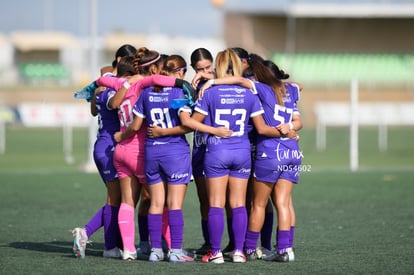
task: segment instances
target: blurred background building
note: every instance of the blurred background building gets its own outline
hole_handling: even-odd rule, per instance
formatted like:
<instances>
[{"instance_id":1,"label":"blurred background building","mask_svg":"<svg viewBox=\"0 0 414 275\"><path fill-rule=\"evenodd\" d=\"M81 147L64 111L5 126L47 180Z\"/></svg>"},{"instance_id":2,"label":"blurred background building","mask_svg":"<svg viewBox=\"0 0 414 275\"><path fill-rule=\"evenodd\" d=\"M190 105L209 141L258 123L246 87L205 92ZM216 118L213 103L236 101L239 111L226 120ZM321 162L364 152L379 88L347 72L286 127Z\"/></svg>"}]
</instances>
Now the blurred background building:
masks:
<instances>
[{"instance_id":1,"label":"blurred background building","mask_svg":"<svg viewBox=\"0 0 414 275\"><path fill-rule=\"evenodd\" d=\"M364 0L360 1L296 0L263 0L257 1L227 0L183 1L182 5L174 4L175 10L158 10L155 16L140 20L133 25L127 18L143 17L139 4L131 1L131 13L122 9L121 19L109 9L120 5L109 6L108 0L73 1L70 7L77 6L72 15L73 22L60 23L59 14L67 8L62 0L38 0L37 6L41 12L42 23L30 25L25 29L16 29L0 32L0 85L11 85L17 83L52 83L60 85L78 85L96 77L91 72L91 49L97 57L96 75L100 66L110 64L116 49L125 43L152 48L164 53L178 53L189 59L191 51L202 46L215 53L226 47L238 46L272 59L296 80L306 83L306 86L329 87L333 85L348 85L351 77L358 77L361 84L376 88L397 85L403 89L412 87L414 76L414 39L411 32L414 27L414 2L407 0ZM163 22L161 17L174 14L174 23ZM142 22L150 24L147 29L134 32ZM166 27L177 23L182 29L182 35L178 26L173 32ZM93 20L97 21L96 34L90 33ZM184 29L188 25L197 25L197 30ZM161 5L170 1L152 1ZM68 27L70 23L84 27ZM149 3L149 11L153 7L154 3ZM91 18L95 8L96 18ZM112 26L107 21L116 21ZM204 26L198 21L206 21ZM200 20L194 21L198 14Z\"/></svg>"},{"instance_id":2,"label":"blurred background building","mask_svg":"<svg viewBox=\"0 0 414 275\"><path fill-rule=\"evenodd\" d=\"M307 0L285 1L281 0L265 1L266 5L258 5L253 1L228 0L225 15L225 25L224 38L227 45L239 45L270 57L289 72L299 81L318 86L349 85L350 78L359 78L361 85L373 86L378 89L398 85L403 88L408 86L412 87L414 76L414 40L412 34L412 30L414 26L414 2L405 0L313 1Z\"/></svg>"},{"instance_id":3,"label":"blurred background building","mask_svg":"<svg viewBox=\"0 0 414 275\"><path fill-rule=\"evenodd\" d=\"M11 122L22 122L24 126L39 125L59 127L68 123L67 117L77 117L70 126L81 127L89 126L90 146L94 143L96 122L90 120L88 105L73 99L73 92L88 84L99 76L100 67L112 64L116 50L123 44L132 44L138 48L144 46L166 54L181 54L190 64L190 54L195 48L204 47L211 51L213 55L227 47L240 47L274 61L291 76L290 80L300 82L304 87L299 104L305 128L315 129L317 149L325 148L325 126L346 127L350 125L349 93L352 79L358 81L360 106L358 116L366 119L359 122L365 125L379 127L379 147L384 151L387 143L387 126L414 126L414 108L411 103L414 99L414 39L412 35L414 27L414 0L254 0L182 0L178 1L158 0L148 1L124 0L120 2L107 0L14 0L3 5L0 11L0 145L4 143L4 124ZM189 68L186 78L190 80L195 73ZM74 114L64 110L77 110ZM57 104L63 102L71 106Z\"/></svg>"}]
</instances>

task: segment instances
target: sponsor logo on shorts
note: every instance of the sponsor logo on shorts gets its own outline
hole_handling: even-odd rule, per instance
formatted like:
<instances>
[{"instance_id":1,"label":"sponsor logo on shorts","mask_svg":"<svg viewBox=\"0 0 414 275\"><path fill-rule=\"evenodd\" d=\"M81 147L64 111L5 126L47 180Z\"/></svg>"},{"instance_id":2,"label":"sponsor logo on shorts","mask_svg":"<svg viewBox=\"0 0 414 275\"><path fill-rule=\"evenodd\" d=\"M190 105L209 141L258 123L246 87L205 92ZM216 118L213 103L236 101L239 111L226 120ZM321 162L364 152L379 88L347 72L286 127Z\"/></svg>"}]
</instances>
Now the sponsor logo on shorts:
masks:
<instances>
[{"instance_id":1,"label":"sponsor logo on shorts","mask_svg":"<svg viewBox=\"0 0 414 275\"><path fill-rule=\"evenodd\" d=\"M173 179L176 179L185 178L189 176L189 173L186 173L176 174L175 173L171 175L172 180Z\"/></svg>"}]
</instances>

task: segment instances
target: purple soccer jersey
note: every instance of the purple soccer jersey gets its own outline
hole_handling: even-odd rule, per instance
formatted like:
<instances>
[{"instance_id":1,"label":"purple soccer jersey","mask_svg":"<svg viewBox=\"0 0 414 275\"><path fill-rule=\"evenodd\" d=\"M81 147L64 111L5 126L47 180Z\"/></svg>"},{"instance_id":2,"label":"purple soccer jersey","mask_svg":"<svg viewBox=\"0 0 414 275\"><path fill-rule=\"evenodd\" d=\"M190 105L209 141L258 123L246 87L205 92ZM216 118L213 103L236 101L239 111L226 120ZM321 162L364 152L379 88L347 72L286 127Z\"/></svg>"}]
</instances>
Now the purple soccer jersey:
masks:
<instances>
[{"instance_id":1,"label":"purple soccer jersey","mask_svg":"<svg viewBox=\"0 0 414 275\"><path fill-rule=\"evenodd\" d=\"M297 183L299 177L302 155L297 140L283 137L278 138L274 138L258 135L258 139L256 150L257 152L254 175L259 181L271 182L275 183L279 177ZM284 99L284 106L279 105L272 89L268 86L259 82L255 82L255 88L265 111L263 116L266 124L273 127L283 123L288 123L292 121L293 114L299 114L297 103L299 99L299 89L298 85L286 83L286 95Z\"/></svg>"},{"instance_id":2,"label":"purple soccer jersey","mask_svg":"<svg viewBox=\"0 0 414 275\"><path fill-rule=\"evenodd\" d=\"M170 184L178 184L189 183L191 179L190 147L186 139L185 135L176 135L172 136L165 136L154 138L147 136L145 143L145 171L147 180L147 184L159 183L162 179ZM178 98L183 98L184 96L182 89L176 88L165 88L159 92L150 87L143 90L142 93L134 107L133 111L135 115L144 119L147 125L156 125L165 128L171 128L181 125L180 117L179 116L180 112L187 112L191 113L191 107L184 106L177 110L171 108L171 100Z\"/></svg>"},{"instance_id":3,"label":"purple soccer jersey","mask_svg":"<svg viewBox=\"0 0 414 275\"><path fill-rule=\"evenodd\" d=\"M109 100L115 95L116 91L112 89L108 88L96 96L96 105L98 112L98 136L103 135L108 135L108 134L112 137L115 132L119 131L120 127L120 124L116 109L112 109L109 105Z\"/></svg>"},{"instance_id":4,"label":"purple soccer jersey","mask_svg":"<svg viewBox=\"0 0 414 275\"><path fill-rule=\"evenodd\" d=\"M263 109L257 97L249 89L235 85L221 85L214 86L206 91L202 98L197 101L195 111L199 112L205 116L205 123L214 127L218 127L225 126L234 132L231 137L224 139L217 137L209 136L206 141L208 150L235 149L239 149L246 148L250 150L250 143L248 137L248 124L249 118L263 114Z\"/></svg>"},{"instance_id":5,"label":"purple soccer jersey","mask_svg":"<svg viewBox=\"0 0 414 275\"><path fill-rule=\"evenodd\" d=\"M137 116L145 119L147 125L155 125L164 128L172 128L181 124L179 113L183 111L191 113L191 108L186 105L177 110L171 109L171 103L172 99L183 98L184 96L182 89L178 88L165 88L161 91L156 91L151 87L144 89L136 104L135 104L133 112ZM163 143L183 143L188 144L185 135L175 135L173 136L165 136L156 138L146 137L146 144Z\"/></svg>"},{"instance_id":6,"label":"purple soccer jersey","mask_svg":"<svg viewBox=\"0 0 414 275\"><path fill-rule=\"evenodd\" d=\"M206 116L205 123L214 127L225 126L233 131L232 136L224 139L213 136L209 136L206 141L207 150L205 156L204 166L206 177L210 178L228 175L240 178L249 178L251 167L250 142L248 136L248 126L249 118L262 114L263 110L259 100L250 90L236 85L220 85L210 88L197 102L195 110Z\"/></svg>"},{"instance_id":7,"label":"purple soccer jersey","mask_svg":"<svg viewBox=\"0 0 414 275\"><path fill-rule=\"evenodd\" d=\"M113 136L115 132L119 131L120 127L117 111L109 107L109 100L113 97L116 92L115 90L108 88L96 96L96 107L98 111L98 130L97 139L94 145L94 160L100 175L104 182L111 181L118 177L113 164L113 155L116 142L114 140Z\"/></svg>"}]
</instances>

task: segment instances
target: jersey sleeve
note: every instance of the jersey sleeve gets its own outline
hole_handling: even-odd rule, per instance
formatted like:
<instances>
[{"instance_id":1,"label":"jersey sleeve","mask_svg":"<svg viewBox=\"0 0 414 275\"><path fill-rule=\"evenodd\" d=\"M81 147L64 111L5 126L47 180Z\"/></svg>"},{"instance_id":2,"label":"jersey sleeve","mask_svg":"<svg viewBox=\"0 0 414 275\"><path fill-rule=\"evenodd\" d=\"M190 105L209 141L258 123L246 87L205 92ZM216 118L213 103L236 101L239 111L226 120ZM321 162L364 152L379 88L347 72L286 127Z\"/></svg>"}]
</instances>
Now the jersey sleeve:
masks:
<instances>
[{"instance_id":1,"label":"jersey sleeve","mask_svg":"<svg viewBox=\"0 0 414 275\"><path fill-rule=\"evenodd\" d=\"M173 87L175 83L176 78L171 77L157 74L156 75L152 75L148 77L143 78L136 82L135 85L138 85L139 89L152 86L157 85L165 87Z\"/></svg>"},{"instance_id":2,"label":"jersey sleeve","mask_svg":"<svg viewBox=\"0 0 414 275\"><path fill-rule=\"evenodd\" d=\"M186 112L190 114L190 115L192 114L192 110L191 107L190 107L186 105L185 105L181 107L180 107L177 112L179 114L182 112Z\"/></svg>"},{"instance_id":3,"label":"jersey sleeve","mask_svg":"<svg viewBox=\"0 0 414 275\"><path fill-rule=\"evenodd\" d=\"M106 94L106 102L105 104L107 109L109 110L113 110L110 106L110 104L109 104L112 97L115 95L116 91L116 90L109 88L108 92Z\"/></svg>"},{"instance_id":4,"label":"jersey sleeve","mask_svg":"<svg viewBox=\"0 0 414 275\"><path fill-rule=\"evenodd\" d=\"M293 101L296 102L300 100L300 89L298 85L294 83L290 83L288 84L292 87L291 92L292 90L291 96Z\"/></svg>"},{"instance_id":5,"label":"jersey sleeve","mask_svg":"<svg viewBox=\"0 0 414 275\"><path fill-rule=\"evenodd\" d=\"M254 117L260 115L264 113L264 110L259 98L254 94L252 92L250 98L251 96L252 107L250 117Z\"/></svg>"},{"instance_id":6,"label":"jersey sleeve","mask_svg":"<svg viewBox=\"0 0 414 275\"><path fill-rule=\"evenodd\" d=\"M248 79L250 82L252 86L252 90L251 88L253 94L257 95L258 93L256 85L256 83L259 83L254 81L253 81L249 79Z\"/></svg>"},{"instance_id":7,"label":"jersey sleeve","mask_svg":"<svg viewBox=\"0 0 414 275\"><path fill-rule=\"evenodd\" d=\"M122 87L123 83L127 80L124 78L120 78L109 76L102 76L96 80L96 85L101 86L108 87L113 89L118 90Z\"/></svg>"},{"instance_id":8,"label":"jersey sleeve","mask_svg":"<svg viewBox=\"0 0 414 275\"><path fill-rule=\"evenodd\" d=\"M145 97L144 94L141 94L141 95L138 99L135 105L134 104L133 113L138 117L145 118L144 105L144 101Z\"/></svg>"},{"instance_id":9,"label":"jersey sleeve","mask_svg":"<svg viewBox=\"0 0 414 275\"><path fill-rule=\"evenodd\" d=\"M195 104L194 110L206 116L208 115L208 108L207 99L209 92L207 92L202 96L204 97L200 98L196 101L196 106Z\"/></svg>"},{"instance_id":10,"label":"jersey sleeve","mask_svg":"<svg viewBox=\"0 0 414 275\"><path fill-rule=\"evenodd\" d=\"M289 93L293 107L293 113L296 114L300 114L299 110L297 106L297 101L299 101L300 97L300 89L298 85L294 83L288 83Z\"/></svg>"},{"instance_id":11,"label":"jersey sleeve","mask_svg":"<svg viewBox=\"0 0 414 275\"><path fill-rule=\"evenodd\" d=\"M169 93L173 94L172 95L172 99L180 99L184 97L184 93L182 89L180 88L176 88L171 90L173 91ZM186 104L184 104L184 105L179 108L178 107L177 113L179 116L181 112L186 112L190 114L191 115L193 110L192 109L191 107Z\"/></svg>"}]
</instances>

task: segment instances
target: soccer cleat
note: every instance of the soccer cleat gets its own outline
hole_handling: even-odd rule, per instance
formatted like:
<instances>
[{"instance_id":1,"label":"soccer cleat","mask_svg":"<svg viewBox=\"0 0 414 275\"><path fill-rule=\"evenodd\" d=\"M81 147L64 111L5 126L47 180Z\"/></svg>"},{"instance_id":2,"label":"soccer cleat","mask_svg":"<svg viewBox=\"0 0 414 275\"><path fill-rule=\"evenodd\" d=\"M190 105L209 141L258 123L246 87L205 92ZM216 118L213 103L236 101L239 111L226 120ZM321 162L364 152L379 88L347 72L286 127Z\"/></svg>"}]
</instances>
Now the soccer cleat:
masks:
<instances>
[{"instance_id":1,"label":"soccer cleat","mask_svg":"<svg viewBox=\"0 0 414 275\"><path fill-rule=\"evenodd\" d=\"M164 260L164 253L162 249L163 248L152 248L149 257L148 261L149 260L151 262L159 262Z\"/></svg>"},{"instance_id":2,"label":"soccer cleat","mask_svg":"<svg viewBox=\"0 0 414 275\"><path fill-rule=\"evenodd\" d=\"M287 249L287 251L289 258L289 262L293 262L295 260L295 256L294 254L293 247L292 249L291 247Z\"/></svg>"},{"instance_id":3,"label":"soccer cleat","mask_svg":"<svg viewBox=\"0 0 414 275\"><path fill-rule=\"evenodd\" d=\"M72 236L74 237L73 246L73 251L76 257L85 258L86 245L88 241L88 237L84 228L76 228L72 230Z\"/></svg>"},{"instance_id":4,"label":"soccer cleat","mask_svg":"<svg viewBox=\"0 0 414 275\"><path fill-rule=\"evenodd\" d=\"M262 259L266 261L281 262L289 262L289 255L287 251L283 252L285 253L280 253L280 254L275 251L274 250L273 254L265 258Z\"/></svg>"},{"instance_id":5,"label":"soccer cleat","mask_svg":"<svg viewBox=\"0 0 414 275\"><path fill-rule=\"evenodd\" d=\"M203 255L207 254L210 249L211 249L211 245L207 243L204 243L200 248L195 251L195 254L199 255Z\"/></svg>"},{"instance_id":6,"label":"soccer cleat","mask_svg":"<svg viewBox=\"0 0 414 275\"><path fill-rule=\"evenodd\" d=\"M202 257L202 262L207 263L221 264L224 263L224 258L222 252L219 252L215 255L214 256L211 250L209 250L207 254Z\"/></svg>"},{"instance_id":7,"label":"soccer cleat","mask_svg":"<svg viewBox=\"0 0 414 275\"><path fill-rule=\"evenodd\" d=\"M183 250L181 249L171 249L169 253L169 262L176 263L189 262L193 262L194 260L194 258L189 256L190 255L185 254Z\"/></svg>"},{"instance_id":8,"label":"soccer cleat","mask_svg":"<svg viewBox=\"0 0 414 275\"><path fill-rule=\"evenodd\" d=\"M229 243L222 251L223 255L227 257L230 257L234 249L234 245L231 243Z\"/></svg>"},{"instance_id":9,"label":"soccer cleat","mask_svg":"<svg viewBox=\"0 0 414 275\"><path fill-rule=\"evenodd\" d=\"M246 261L246 257L243 252L238 250L234 250L231 255L231 256L233 263L245 263Z\"/></svg>"},{"instance_id":10,"label":"soccer cleat","mask_svg":"<svg viewBox=\"0 0 414 275\"><path fill-rule=\"evenodd\" d=\"M189 251L185 249L182 249L182 250L185 255L190 257L194 259L194 261L197 257L197 253L196 255L193 251Z\"/></svg>"},{"instance_id":11,"label":"soccer cleat","mask_svg":"<svg viewBox=\"0 0 414 275\"><path fill-rule=\"evenodd\" d=\"M130 260L135 260L137 259L137 255L136 251L130 252L132 251L124 250L122 254L122 259L125 260L132 261Z\"/></svg>"},{"instance_id":12,"label":"soccer cleat","mask_svg":"<svg viewBox=\"0 0 414 275\"><path fill-rule=\"evenodd\" d=\"M250 251L246 251L246 259L249 261L254 261L261 258L261 256L259 256L257 250L248 250Z\"/></svg>"},{"instance_id":13,"label":"soccer cleat","mask_svg":"<svg viewBox=\"0 0 414 275\"><path fill-rule=\"evenodd\" d=\"M137 258L141 260L148 260L149 256L151 252L151 248L149 242L147 241L141 241L138 247L137 252Z\"/></svg>"},{"instance_id":14,"label":"soccer cleat","mask_svg":"<svg viewBox=\"0 0 414 275\"><path fill-rule=\"evenodd\" d=\"M268 248L262 247L258 247L256 250L257 253L259 249L261 254L260 256L260 260L261 259L268 256L272 255L272 251L267 249Z\"/></svg>"},{"instance_id":15,"label":"soccer cleat","mask_svg":"<svg viewBox=\"0 0 414 275\"><path fill-rule=\"evenodd\" d=\"M109 250L104 250L103 255L104 258L114 258L118 259L122 258L122 251L117 247L114 248Z\"/></svg>"},{"instance_id":16,"label":"soccer cleat","mask_svg":"<svg viewBox=\"0 0 414 275\"><path fill-rule=\"evenodd\" d=\"M263 255L262 247L257 247L255 250L256 259L261 259ZM246 253L246 257L247 255L249 253Z\"/></svg>"}]
</instances>

